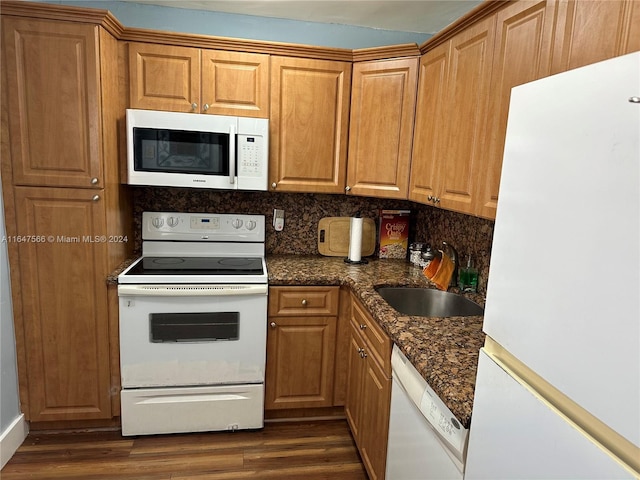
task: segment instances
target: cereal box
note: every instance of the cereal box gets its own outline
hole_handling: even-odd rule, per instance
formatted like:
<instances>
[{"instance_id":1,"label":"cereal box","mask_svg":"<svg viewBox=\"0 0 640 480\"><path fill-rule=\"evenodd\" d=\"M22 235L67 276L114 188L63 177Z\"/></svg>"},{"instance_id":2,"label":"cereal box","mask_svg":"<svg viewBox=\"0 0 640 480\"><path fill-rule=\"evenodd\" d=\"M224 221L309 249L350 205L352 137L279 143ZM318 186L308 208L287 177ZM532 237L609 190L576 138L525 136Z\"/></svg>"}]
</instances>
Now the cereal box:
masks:
<instances>
[{"instance_id":1,"label":"cereal box","mask_svg":"<svg viewBox=\"0 0 640 480\"><path fill-rule=\"evenodd\" d=\"M387 258L402 259L406 258L408 245L410 210L380 210L380 217L379 244L379 258Z\"/></svg>"}]
</instances>

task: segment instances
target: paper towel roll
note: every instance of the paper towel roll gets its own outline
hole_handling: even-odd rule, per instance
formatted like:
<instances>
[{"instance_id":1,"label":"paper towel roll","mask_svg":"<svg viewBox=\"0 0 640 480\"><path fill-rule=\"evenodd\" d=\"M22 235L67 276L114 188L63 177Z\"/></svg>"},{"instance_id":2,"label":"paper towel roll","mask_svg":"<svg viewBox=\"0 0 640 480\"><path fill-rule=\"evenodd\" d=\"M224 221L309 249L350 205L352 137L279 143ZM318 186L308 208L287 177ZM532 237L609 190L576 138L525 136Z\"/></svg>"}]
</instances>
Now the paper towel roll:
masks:
<instances>
[{"instance_id":1,"label":"paper towel roll","mask_svg":"<svg viewBox=\"0 0 640 480\"><path fill-rule=\"evenodd\" d=\"M350 223L350 237L348 259L352 262L359 262L361 259L362 239L363 225L363 217L352 217Z\"/></svg>"}]
</instances>

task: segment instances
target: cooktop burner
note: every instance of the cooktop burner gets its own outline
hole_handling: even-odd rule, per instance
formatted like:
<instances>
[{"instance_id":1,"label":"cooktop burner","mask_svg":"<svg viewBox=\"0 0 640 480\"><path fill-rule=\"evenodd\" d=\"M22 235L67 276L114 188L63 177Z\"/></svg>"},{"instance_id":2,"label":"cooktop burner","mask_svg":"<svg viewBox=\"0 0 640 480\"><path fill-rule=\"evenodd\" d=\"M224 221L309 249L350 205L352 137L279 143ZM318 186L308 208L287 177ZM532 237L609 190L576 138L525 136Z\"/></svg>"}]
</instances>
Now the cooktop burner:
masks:
<instances>
[{"instance_id":1,"label":"cooktop burner","mask_svg":"<svg viewBox=\"0 0 640 480\"><path fill-rule=\"evenodd\" d=\"M262 257L144 257L126 274L133 275L161 275L165 274L178 275L223 275L227 274L248 275L263 275L263 266Z\"/></svg>"}]
</instances>

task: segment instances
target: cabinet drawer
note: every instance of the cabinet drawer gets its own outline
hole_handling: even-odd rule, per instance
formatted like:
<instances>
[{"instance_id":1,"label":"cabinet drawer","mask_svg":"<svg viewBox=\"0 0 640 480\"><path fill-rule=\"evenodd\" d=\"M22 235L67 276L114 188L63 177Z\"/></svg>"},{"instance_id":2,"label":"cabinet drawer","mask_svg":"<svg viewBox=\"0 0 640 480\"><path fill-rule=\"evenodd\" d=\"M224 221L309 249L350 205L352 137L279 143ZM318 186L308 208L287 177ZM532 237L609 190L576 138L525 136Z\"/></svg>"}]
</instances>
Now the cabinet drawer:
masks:
<instances>
[{"instance_id":1,"label":"cabinet drawer","mask_svg":"<svg viewBox=\"0 0 640 480\"><path fill-rule=\"evenodd\" d=\"M367 343L371 353L380 364L387 375L391 376L391 355L392 343L390 338L370 315L364 306L356 298L352 296L352 305L351 322L354 328L361 332Z\"/></svg>"},{"instance_id":2,"label":"cabinet drawer","mask_svg":"<svg viewBox=\"0 0 640 480\"><path fill-rule=\"evenodd\" d=\"M270 287L269 292L269 307L268 312L269 316L337 316L338 312L339 294L339 287L319 287L315 286L305 287Z\"/></svg>"}]
</instances>

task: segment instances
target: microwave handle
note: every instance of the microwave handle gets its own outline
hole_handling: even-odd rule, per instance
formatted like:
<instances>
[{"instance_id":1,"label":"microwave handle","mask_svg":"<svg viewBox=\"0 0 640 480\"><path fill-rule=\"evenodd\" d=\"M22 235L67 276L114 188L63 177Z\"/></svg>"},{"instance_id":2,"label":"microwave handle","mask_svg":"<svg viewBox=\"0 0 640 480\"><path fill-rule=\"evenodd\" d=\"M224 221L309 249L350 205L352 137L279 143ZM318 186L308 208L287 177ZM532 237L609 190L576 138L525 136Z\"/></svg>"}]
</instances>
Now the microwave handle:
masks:
<instances>
[{"instance_id":1,"label":"microwave handle","mask_svg":"<svg viewBox=\"0 0 640 480\"><path fill-rule=\"evenodd\" d=\"M230 125L229 130L229 183L234 185L236 173L235 171L236 165L236 153L235 149L236 145L236 134L234 125Z\"/></svg>"}]
</instances>

